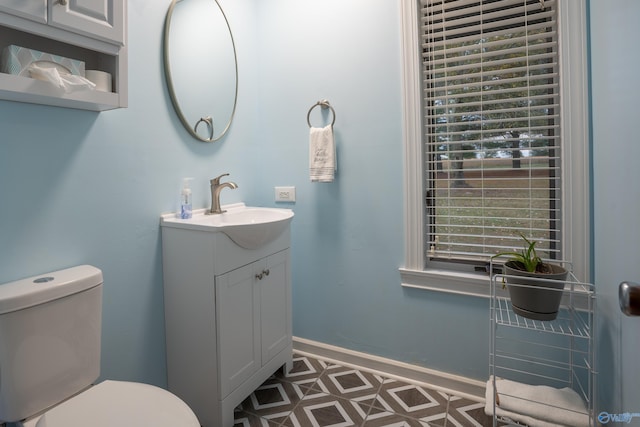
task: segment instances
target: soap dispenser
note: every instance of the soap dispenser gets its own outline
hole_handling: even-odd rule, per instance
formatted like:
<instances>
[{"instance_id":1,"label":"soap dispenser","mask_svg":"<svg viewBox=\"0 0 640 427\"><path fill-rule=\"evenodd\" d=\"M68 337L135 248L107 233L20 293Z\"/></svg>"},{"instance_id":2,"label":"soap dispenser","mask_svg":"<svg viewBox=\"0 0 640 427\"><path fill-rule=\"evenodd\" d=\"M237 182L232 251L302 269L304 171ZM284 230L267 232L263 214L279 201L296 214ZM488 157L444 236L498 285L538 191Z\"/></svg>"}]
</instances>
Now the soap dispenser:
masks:
<instances>
[{"instance_id":1,"label":"soap dispenser","mask_svg":"<svg viewBox=\"0 0 640 427\"><path fill-rule=\"evenodd\" d=\"M192 218L192 192L190 188L190 183L194 178L184 178L181 193L180 219L188 219Z\"/></svg>"}]
</instances>

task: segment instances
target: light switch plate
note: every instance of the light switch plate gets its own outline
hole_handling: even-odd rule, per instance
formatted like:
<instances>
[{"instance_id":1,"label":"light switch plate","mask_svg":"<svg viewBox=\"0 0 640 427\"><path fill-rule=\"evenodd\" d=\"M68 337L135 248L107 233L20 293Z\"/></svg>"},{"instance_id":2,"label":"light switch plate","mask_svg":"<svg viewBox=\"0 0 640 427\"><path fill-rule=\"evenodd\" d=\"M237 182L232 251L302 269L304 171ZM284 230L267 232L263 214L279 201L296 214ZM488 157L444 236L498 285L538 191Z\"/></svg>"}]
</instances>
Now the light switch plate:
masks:
<instances>
[{"instance_id":1,"label":"light switch plate","mask_svg":"<svg viewBox=\"0 0 640 427\"><path fill-rule=\"evenodd\" d=\"M291 203L296 201L295 186L281 186L279 187L275 187L275 202L289 202Z\"/></svg>"}]
</instances>

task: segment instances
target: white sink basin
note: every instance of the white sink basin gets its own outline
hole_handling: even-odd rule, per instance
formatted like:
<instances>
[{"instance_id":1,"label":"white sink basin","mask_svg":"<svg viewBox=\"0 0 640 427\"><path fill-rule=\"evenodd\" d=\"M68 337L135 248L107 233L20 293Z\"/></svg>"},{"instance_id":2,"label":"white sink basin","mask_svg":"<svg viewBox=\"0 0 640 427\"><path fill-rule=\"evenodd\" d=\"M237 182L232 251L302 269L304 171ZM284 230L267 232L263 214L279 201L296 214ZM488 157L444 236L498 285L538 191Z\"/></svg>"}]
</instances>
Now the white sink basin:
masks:
<instances>
[{"instance_id":1,"label":"white sink basin","mask_svg":"<svg viewBox=\"0 0 640 427\"><path fill-rule=\"evenodd\" d=\"M221 214L205 215L206 209L194 210L192 219L178 219L175 214L162 215L162 225L171 226L182 228L198 229L213 232L221 232L225 234L238 245L247 249L256 249L274 240L286 229L294 214L290 209L255 207L246 206L242 203L221 206L228 211Z\"/></svg>"}]
</instances>

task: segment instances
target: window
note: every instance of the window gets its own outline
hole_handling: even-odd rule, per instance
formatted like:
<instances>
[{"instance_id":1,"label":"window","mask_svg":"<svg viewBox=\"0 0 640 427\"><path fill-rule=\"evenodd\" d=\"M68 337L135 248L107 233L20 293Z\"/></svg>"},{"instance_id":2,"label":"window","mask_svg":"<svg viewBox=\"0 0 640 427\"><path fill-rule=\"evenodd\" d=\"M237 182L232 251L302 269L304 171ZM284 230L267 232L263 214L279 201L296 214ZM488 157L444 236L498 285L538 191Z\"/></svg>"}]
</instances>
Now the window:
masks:
<instances>
[{"instance_id":1,"label":"window","mask_svg":"<svg viewBox=\"0 0 640 427\"><path fill-rule=\"evenodd\" d=\"M538 248L544 258L572 260L578 277L588 278L589 228L586 69L584 38L586 15L582 1L560 3L556 0L404 0L403 5L405 80L405 168L406 266L402 270L403 285L485 294L478 285L486 287L487 277L473 273L495 253L520 247L519 231L538 240Z\"/></svg>"},{"instance_id":2,"label":"window","mask_svg":"<svg viewBox=\"0 0 640 427\"><path fill-rule=\"evenodd\" d=\"M515 233L522 231L537 241L537 251L544 258L562 258L560 235L561 161L559 108L558 53L555 4L549 1L541 7L539 0L503 0L491 2L428 0L421 7L422 27L423 121L426 169L426 254L431 260L486 263L488 254L516 250L521 243Z\"/></svg>"}]
</instances>

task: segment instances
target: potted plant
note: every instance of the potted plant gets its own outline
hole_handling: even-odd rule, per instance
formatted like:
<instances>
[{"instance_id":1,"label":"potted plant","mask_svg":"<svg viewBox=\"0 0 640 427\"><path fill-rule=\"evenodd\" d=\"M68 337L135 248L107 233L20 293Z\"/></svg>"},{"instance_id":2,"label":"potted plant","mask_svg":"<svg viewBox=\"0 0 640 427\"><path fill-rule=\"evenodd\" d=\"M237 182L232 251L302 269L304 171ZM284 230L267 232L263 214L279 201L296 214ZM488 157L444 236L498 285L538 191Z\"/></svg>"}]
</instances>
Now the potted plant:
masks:
<instances>
[{"instance_id":1,"label":"potted plant","mask_svg":"<svg viewBox=\"0 0 640 427\"><path fill-rule=\"evenodd\" d=\"M512 258L504 264L504 272L513 309L516 314L535 320L554 320L557 315L568 271L562 266L545 262L537 255L535 247L537 242L526 238L523 234L519 234L525 242L521 252L504 252L496 254L491 259L502 256L508 256Z\"/></svg>"}]
</instances>

